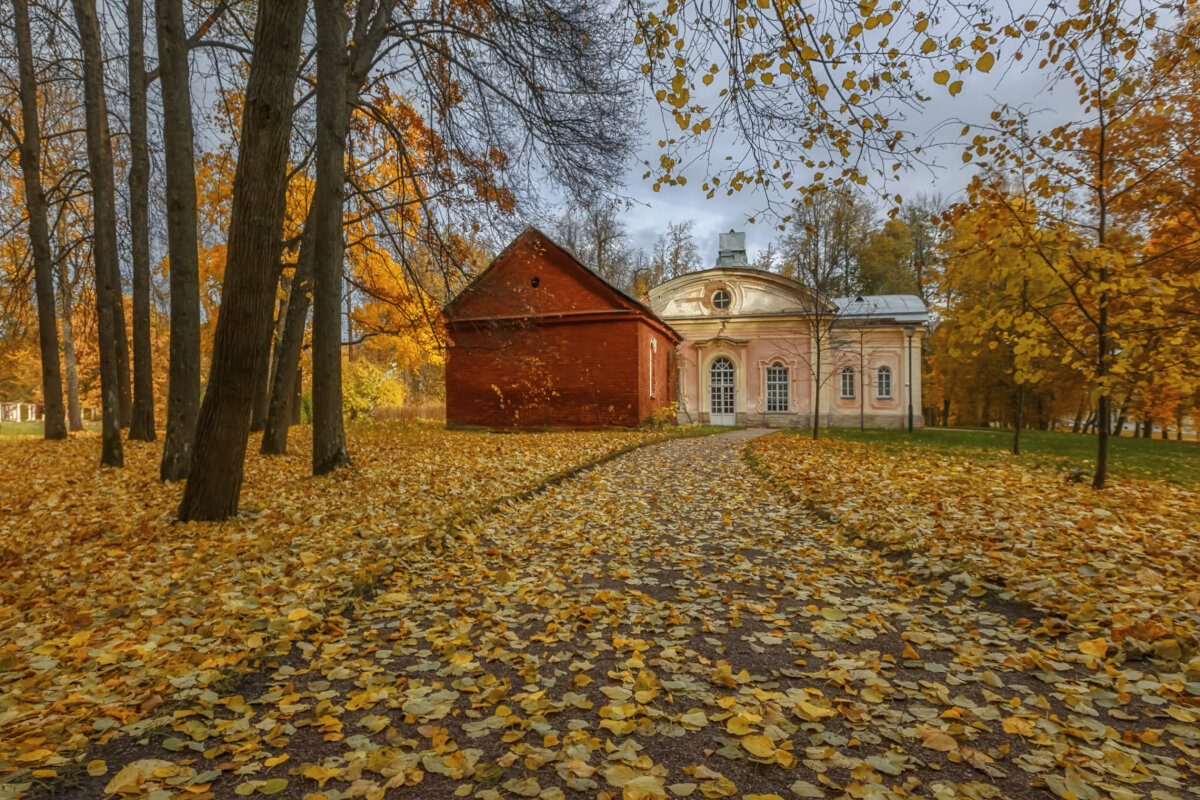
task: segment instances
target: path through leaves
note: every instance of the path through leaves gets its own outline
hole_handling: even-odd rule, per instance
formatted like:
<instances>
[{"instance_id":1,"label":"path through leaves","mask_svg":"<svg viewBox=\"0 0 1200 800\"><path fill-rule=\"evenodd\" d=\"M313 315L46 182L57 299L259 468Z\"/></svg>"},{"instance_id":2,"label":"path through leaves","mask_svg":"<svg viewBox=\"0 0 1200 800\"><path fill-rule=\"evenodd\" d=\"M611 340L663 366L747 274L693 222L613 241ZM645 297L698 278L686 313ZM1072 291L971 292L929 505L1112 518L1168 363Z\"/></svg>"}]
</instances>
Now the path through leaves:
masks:
<instances>
[{"instance_id":1,"label":"path through leaves","mask_svg":"<svg viewBox=\"0 0 1200 800\"><path fill-rule=\"evenodd\" d=\"M1195 684L1151 661L1119 663L1065 622L1051 628L1041 610L970 594L956 581L923 582L901 564L856 545L757 478L742 458L746 432L656 445L596 468L479 523L447 550L415 549L399 558L387 591L301 641L276 643L274 667L235 691L192 689L191 706L92 764L82 787L87 796L230 798L260 795L301 798L623 798L964 798L1028 797L1047 792L1079 800L1186 797L1197 782L1200 746Z\"/></svg>"}]
</instances>

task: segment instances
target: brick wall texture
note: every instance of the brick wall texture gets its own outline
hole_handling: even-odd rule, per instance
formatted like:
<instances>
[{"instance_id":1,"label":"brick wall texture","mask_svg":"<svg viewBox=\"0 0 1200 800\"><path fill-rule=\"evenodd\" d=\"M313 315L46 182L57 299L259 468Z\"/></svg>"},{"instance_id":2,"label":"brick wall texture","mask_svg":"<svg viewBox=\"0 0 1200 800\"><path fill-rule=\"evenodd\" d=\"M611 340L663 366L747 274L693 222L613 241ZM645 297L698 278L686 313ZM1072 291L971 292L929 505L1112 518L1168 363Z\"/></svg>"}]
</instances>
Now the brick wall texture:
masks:
<instances>
[{"instance_id":1,"label":"brick wall texture","mask_svg":"<svg viewBox=\"0 0 1200 800\"><path fill-rule=\"evenodd\" d=\"M446 368L447 422L452 425L482 425L501 428L596 428L637 426L675 401L674 349L680 337L645 307L617 292L532 228L516 239L470 287L446 308L447 329L450 340Z\"/></svg>"}]
</instances>

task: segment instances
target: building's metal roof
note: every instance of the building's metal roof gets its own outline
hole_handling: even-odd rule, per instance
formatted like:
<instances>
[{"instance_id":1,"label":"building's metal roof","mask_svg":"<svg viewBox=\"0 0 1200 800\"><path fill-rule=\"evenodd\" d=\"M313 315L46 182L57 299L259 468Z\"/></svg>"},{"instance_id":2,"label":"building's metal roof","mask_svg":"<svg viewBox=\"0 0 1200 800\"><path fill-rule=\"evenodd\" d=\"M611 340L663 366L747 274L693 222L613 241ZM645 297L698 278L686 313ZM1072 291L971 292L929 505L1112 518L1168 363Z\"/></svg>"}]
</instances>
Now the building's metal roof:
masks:
<instances>
[{"instance_id":1,"label":"building's metal roof","mask_svg":"<svg viewBox=\"0 0 1200 800\"><path fill-rule=\"evenodd\" d=\"M872 318L893 319L901 322L924 323L929 322L929 312L923 301L916 295L868 295L864 296L832 298L838 309L839 316L866 319Z\"/></svg>"}]
</instances>

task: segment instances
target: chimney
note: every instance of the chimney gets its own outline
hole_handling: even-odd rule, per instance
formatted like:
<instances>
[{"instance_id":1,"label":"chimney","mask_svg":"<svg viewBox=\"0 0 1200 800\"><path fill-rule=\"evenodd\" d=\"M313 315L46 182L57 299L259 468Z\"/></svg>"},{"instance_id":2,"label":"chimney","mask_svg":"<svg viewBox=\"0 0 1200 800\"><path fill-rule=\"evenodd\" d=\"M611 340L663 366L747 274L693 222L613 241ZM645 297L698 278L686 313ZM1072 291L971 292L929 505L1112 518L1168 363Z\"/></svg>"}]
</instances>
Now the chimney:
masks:
<instances>
[{"instance_id":1,"label":"chimney","mask_svg":"<svg viewBox=\"0 0 1200 800\"><path fill-rule=\"evenodd\" d=\"M732 229L727 233L720 233L719 238L719 251L717 261L715 266L719 268L724 267L731 268L748 267L744 232L736 232Z\"/></svg>"}]
</instances>

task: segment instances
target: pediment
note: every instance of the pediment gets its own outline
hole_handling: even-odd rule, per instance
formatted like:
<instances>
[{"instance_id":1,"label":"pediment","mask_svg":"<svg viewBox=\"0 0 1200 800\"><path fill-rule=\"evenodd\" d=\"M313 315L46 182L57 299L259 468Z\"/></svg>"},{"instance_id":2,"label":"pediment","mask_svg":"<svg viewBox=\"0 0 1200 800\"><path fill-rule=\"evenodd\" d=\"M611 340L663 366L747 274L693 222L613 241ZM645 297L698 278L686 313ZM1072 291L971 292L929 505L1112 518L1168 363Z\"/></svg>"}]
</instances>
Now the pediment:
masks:
<instances>
[{"instance_id":1,"label":"pediment","mask_svg":"<svg viewBox=\"0 0 1200 800\"><path fill-rule=\"evenodd\" d=\"M665 319L825 313L837 311L833 302L799 282L774 273L748 269L724 269L718 268L685 275L662 284L649 292L650 305L654 312ZM719 308L724 299L718 294L723 291L729 294L729 308Z\"/></svg>"}]
</instances>

